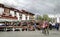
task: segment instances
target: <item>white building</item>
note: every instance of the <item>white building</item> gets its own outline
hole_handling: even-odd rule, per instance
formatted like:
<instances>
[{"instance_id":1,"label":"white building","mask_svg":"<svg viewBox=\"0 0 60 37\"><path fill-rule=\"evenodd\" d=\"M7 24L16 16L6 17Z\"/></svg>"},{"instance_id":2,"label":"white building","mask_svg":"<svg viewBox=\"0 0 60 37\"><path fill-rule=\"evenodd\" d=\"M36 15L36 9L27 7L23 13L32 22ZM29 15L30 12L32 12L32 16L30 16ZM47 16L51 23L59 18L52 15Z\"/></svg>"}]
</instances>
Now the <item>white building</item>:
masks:
<instances>
[{"instance_id":1,"label":"white building","mask_svg":"<svg viewBox=\"0 0 60 37\"><path fill-rule=\"evenodd\" d=\"M7 7L2 4L0 4L0 22L1 20L4 21L15 21L28 20L33 20L34 18L34 14L27 12L29 11L22 10L18 10L14 8Z\"/></svg>"},{"instance_id":2,"label":"white building","mask_svg":"<svg viewBox=\"0 0 60 37\"><path fill-rule=\"evenodd\" d=\"M60 15L58 14L54 15L47 15L51 18L56 20L54 21L60 23Z\"/></svg>"}]
</instances>

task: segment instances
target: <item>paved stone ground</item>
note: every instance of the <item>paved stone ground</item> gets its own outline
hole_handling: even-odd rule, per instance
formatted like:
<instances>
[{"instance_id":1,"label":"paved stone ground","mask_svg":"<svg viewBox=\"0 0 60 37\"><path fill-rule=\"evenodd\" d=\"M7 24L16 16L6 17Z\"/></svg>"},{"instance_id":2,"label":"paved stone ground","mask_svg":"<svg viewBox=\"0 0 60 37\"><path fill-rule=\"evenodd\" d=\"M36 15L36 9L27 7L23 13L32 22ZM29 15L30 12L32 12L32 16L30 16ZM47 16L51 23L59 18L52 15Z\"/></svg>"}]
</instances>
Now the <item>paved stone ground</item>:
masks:
<instances>
[{"instance_id":1,"label":"paved stone ground","mask_svg":"<svg viewBox=\"0 0 60 37\"><path fill-rule=\"evenodd\" d=\"M42 31L20 31L16 32L15 30L15 32L11 31L13 32L0 32L0 37L60 37L60 31L52 30L50 30L49 33L49 35L44 35L40 32Z\"/></svg>"}]
</instances>

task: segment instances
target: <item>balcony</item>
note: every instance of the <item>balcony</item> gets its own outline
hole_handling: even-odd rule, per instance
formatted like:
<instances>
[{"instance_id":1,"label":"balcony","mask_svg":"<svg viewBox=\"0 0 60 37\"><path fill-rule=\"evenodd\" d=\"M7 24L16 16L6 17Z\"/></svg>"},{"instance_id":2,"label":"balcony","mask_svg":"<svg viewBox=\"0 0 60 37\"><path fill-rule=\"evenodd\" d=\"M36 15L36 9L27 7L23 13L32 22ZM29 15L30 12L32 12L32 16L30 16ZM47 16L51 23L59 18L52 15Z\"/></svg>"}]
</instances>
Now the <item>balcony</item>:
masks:
<instances>
[{"instance_id":1,"label":"balcony","mask_svg":"<svg viewBox=\"0 0 60 37\"><path fill-rule=\"evenodd\" d=\"M15 15L14 17L10 14L6 15L4 12L1 16L0 14L0 18L9 19L17 19L17 17Z\"/></svg>"}]
</instances>

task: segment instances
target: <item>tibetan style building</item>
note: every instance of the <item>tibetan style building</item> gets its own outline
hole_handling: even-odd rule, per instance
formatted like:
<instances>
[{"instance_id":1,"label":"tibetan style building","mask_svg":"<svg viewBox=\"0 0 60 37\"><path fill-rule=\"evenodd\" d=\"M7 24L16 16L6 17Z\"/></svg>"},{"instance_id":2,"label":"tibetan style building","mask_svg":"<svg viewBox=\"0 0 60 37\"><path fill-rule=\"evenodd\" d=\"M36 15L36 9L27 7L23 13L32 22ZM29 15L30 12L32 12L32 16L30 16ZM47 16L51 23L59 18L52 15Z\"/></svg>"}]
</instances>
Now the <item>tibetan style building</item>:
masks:
<instances>
[{"instance_id":1,"label":"tibetan style building","mask_svg":"<svg viewBox=\"0 0 60 37\"><path fill-rule=\"evenodd\" d=\"M15 21L28 20L34 20L34 14L24 10L20 10L10 7L6 7L5 5L1 4L0 5L0 21Z\"/></svg>"}]
</instances>

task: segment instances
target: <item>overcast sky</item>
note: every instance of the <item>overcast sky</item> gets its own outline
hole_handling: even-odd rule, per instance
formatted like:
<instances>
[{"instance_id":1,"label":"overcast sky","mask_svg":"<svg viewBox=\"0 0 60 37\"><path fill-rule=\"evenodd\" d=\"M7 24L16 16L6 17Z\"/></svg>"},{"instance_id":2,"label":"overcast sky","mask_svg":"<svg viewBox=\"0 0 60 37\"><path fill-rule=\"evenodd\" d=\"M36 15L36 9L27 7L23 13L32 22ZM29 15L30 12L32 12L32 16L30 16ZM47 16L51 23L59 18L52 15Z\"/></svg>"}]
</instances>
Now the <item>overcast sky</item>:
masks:
<instances>
[{"instance_id":1,"label":"overcast sky","mask_svg":"<svg viewBox=\"0 0 60 37\"><path fill-rule=\"evenodd\" d=\"M24 9L35 14L41 14L39 15L44 14L60 14L60 0L0 0L0 3L4 4L8 6L13 7L20 10L23 9Z\"/></svg>"}]
</instances>

